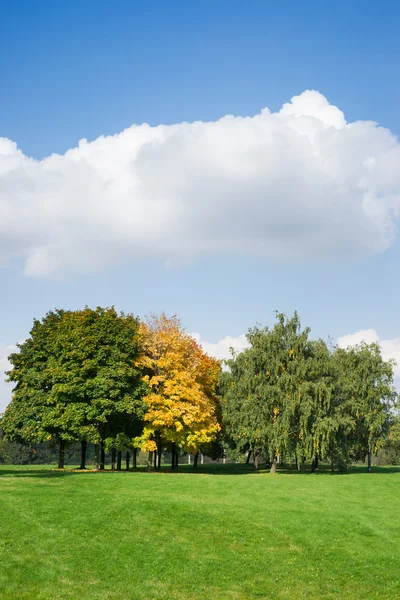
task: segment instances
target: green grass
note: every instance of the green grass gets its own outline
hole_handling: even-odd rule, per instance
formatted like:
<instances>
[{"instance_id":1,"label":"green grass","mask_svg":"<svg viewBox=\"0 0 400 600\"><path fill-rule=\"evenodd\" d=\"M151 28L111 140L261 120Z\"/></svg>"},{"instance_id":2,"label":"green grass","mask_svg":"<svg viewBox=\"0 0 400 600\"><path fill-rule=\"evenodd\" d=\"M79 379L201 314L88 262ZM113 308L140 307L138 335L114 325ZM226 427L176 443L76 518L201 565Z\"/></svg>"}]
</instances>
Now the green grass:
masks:
<instances>
[{"instance_id":1,"label":"green grass","mask_svg":"<svg viewBox=\"0 0 400 600\"><path fill-rule=\"evenodd\" d=\"M256 473L246 465L205 466L196 474L181 466L178 473L95 473L61 472L41 467L0 467L0 600L132 600L205 600L267 598L343 598L347 599L400 598L400 468L382 468L371 474L357 468L344 475L279 472L272 476L264 472Z\"/></svg>"}]
</instances>

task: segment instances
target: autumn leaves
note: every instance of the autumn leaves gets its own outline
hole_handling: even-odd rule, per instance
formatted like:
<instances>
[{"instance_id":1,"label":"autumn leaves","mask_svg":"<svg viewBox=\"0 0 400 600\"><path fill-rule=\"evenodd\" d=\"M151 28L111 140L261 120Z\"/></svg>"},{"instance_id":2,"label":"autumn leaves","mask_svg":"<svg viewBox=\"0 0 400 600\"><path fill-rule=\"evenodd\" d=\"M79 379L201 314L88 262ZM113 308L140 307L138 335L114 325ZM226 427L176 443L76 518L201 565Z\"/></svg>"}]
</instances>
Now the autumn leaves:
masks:
<instances>
[{"instance_id":1,"label":"autumn leaves","mask_svg":"<svg viewBox=\"0 0 400 600\"><path fill-rule=\"evenodd\" d=\"M221 428L218 419L218 399L216 394L220 370L220 362L205 354L202 349L191 336L184 332L177 317L168 318L164 315L159 317L153 316L140 326L140 339L142 352L136 364L142 370L147 392L143 399L147 407L142 434L135 439L135 444L151 452L156 451L160 456L164 445L178 447L189 453L196 453L202 447L213 440Z\"/></svg>"}]
</instances>

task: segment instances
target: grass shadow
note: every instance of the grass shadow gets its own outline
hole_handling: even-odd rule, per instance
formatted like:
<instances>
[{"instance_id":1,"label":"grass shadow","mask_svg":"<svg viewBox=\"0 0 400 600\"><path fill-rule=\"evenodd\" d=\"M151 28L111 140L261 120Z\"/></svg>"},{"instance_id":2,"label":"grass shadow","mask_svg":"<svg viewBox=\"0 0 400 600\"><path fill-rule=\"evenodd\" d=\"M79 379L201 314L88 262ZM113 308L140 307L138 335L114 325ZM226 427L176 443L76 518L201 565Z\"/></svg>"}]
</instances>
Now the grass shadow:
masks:
<instances>
[{"instance_id":1,"label":"grass shadow","mask_svg":"<svg viewBox=\"0 0 400 600\"><path fill-rule=\"evenodd\" d=\"M45 478L54 477L63 477L73 475L78 473L78 471L65 469L66 470L60 470L53 468L44 468L40 466L29 468L25 468L18 466L12 466L4 468L0 468L0 479L3 477L47 477Z\"/></svg>"},{"instance_id":2,"label":"grass shadow","mask_svg":"<svg viewBox=\"0 0 400 600\"><path fill-rule=\"evenodd\" d=\"M0 469L0 478L5 477L61 478L75 475L96 474L100 475L133 474L147 474L147 467L142 465L135 469L116 471L112 471L109 466L102 472L88 467L84 472L72 466L67 466L63 471L52 466L38 465L26 466L2 465ZM163 474L176 475L180 474L193 475L256 475L269 473L269 465L262 464L257 471L253 464L235 463L224 464L220 463L203 464L194 469L192 465L181 465L173 471L168 465L163 465L160 470L152 469L151 474ZM329 465L322 465L312 474L310 465L305 465L299 472L294 465L290 466L279 466L276 473L293 476L300 475L331 476L367 474L367 467L362 465L354 465L344 472L336 470L332 472ZM386 475L400 473L400 466L377 466L372 468L372 474Z\"/></svg>"},{"instance_id":3,"label":"grass shadow","mask_svg":"<svg viewBox=\"0 0 400 600\"><path fill-rule=\"evenodd\" d=\"M311 470L311 465L304 465L300 471L295 468L294 466L290 467L287 466L278 468L277 472L282 474L293 475L302 475L307 474L319 476L331 476L346 475L367 474L368 470L367 466L361 465L352 465L347 470L343 471L336 469L332 472L330 465L321 465L313 474ZM400 473L400 466L372 466L372 474L391 474Z\"/></svg>"}]
</instances>

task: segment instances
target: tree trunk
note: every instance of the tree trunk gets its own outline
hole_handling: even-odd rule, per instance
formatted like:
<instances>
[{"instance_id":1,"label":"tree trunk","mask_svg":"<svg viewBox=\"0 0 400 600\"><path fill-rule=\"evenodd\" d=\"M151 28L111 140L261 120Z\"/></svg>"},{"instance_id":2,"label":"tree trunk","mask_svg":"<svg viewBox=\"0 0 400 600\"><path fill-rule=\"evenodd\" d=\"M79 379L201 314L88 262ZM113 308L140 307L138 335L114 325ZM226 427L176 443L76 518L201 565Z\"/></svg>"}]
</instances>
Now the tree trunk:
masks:
<instances>
[{"instance_id":1,"label":"tree trunk","mask_svg":"<svg viewBox=\"0 0 400 600\"><path fill-rule=\"evenodd\" d=\"M179 448L177 447L175 447L175 468L178 468L179 466Z\"/></svg>"},{"instance_id":2,"label":"tree trunk","mask_svg":"<svg viewBox=\"0 0 400 600\"><path fill-rule=\"evenodd\" d=\"M58 468L60 469L64 469L65 463L65 441L61 439L59 441L59 455Z\"/></svg>"},{"instance_id":3,"label":"tree trunk","mask_svg":"<svg viewBox=\"0 0 400 600\"><path fill-rule=\"evenodd\" d=\"M254 466L257 471L259 468L259 452L257 451L255 452L254 453Z\"/></svg>"},{"instance_id":4,"label":"tree trunk","mask_svg":"<svg viewBox=\"0 0 400 600\"><path fill-rule=\"evenodd\" d=\"M151 472L152 471L153 457L153 453L154 452L150 451L148 453L147 471L147 472Z\"/></svg>"},{"instance_id":5,"label":"tree trunk","mask_svg":"<svg viewBox=\"0 0 400 600\"><path fill-rule=\"evenodd\" d=\"M115 470L116 456L116 449L114 448L112 448L111 455L111 469L114 470Z\"/></svg>"},{"instance_id":6,"label":"tree trunk","mask_svg":"<svg viewBox=\"0 0 400 600\"><path fill-rule=\"evenodd\" d=\"M318 468L319 460L319 455L320 454L316 453L315 460L315 466L316 470Z\"/></svg>"},{"instance_id":7,"label":"tree trunk","mask_svg":"<svg viewBox=\"0 0 400 600\"><path fill-rule=\"evenodd\" d=\"M250 460L252 452L253 451L249 450L247 455L246 464L249 464L250 462Z\"/></svg>"},{"instance_id":8,"label":"tree trunk","mask_svg":"<svg viewBox=\"0 0 400 600\"><path fill-rule=\"evenodd\" d=\"M276 473L277 465L277 458L278 457L274 456L271 467L270 472L271 474L275 474Z\"/></svg>"},{"instance_id":9,"label":"tree trunk","mask_svg":"<svg viewBox=\"0 0 400 600\"><path fill-rule=\"evenodd\" d=\"M195 470L198 466L199 451L198 453L197 451L194 455L193 466L193 467Z\"/></svg>"},{"instance_id":10,"label":"tree trunk","mask_svg":"<svg viewBox=\"0 0 400 600\"><path fill-rule=\"evenodd\" d=\"M80 469L82 470L86 469L86 458L87 446L87 442L85 441L81 441L81 458Z\"/></svg>"},{"instance_id":11,"label":"tree trunk","mask_svg":"<svg viewBox=\"0 0 400 600\"><path fill-rule=\"evenodd\" d=\"M130 453L128 452L126 452L126 470L129 471L130 455Z\"/></svg>"},{"instance_id":12,"label":"tree trunk","mask_svg":"<svg viewBox=\"0 0 400 600\"><path fill-rule=\"evenodd\" d=\"M160 434L158 431L157 438L157 469L159 470L161 469L162 451L162 443Z\"/></svg>"},{"instance_id":13,"label":"tree trunk","mask_svg":"<svg viewBox=\"0 0 400 600\"><path fill-rule=\"evenodd\" d=\"M94 465L96 470L100 469L99 468L99 444L94 444L95 458L95 465Z\"/></svg>"},{"instance_id":14,"label":"tree trunk","mask_svg":"<svg viewBox=\"0 0 400 600\"><path fill-rule=\"evenodd\" d=\"M154 469L158 468L157 467L157 451L154 451Z\"/></svg>"},{"instance_id":15,"label":"tree trunk","mask_svg":"<svg viewBox=\"0 0 400 600\"><path fill-rule=\"evenodd\" d=\"M316 467L316 461L315 457L312 461L311 468L311 472L314 473L315 473Z\"/></svg>"},{"instance_id":16,"label":"tree trunk","mask_svg":"<svg viewBox=\"0 0 400 600\"><path fill-rule=\"evenodd\" d=\"M368 451L367 455L368 461L368 473L371 473L372 471L372 455L371 448L372 447L368 446Z\"/></svg>"},{"instance_id":17,"label":"tree trunk","mask_svg":"<svg viewBox=\"0 0 400 600\"><path fill-rule=\"evenodd\" d=\"M172 443L171 448L171 470L174 470L175 468L175 451L176 453L175 447L175 443Z\"/></svg>"},{"instance_id":18,"label":"tree trunk","mask_svg":"<svg viewBox=\"0 0 400 600\"><path fill-rule=\"evenodd\" d=\"M117 470L119 471L121 470L122 458L122 451L118 451L117 454Z\"/></svg>"},{"instance_id":19,"label":"tree trunk","mask_svg":"<svg viewBox=\"0 0 400 600\"><path fill-rule=\"evenodd\" d=\"M105 452L104 441L101 441L100 444L100 470L104 470L105 466Z\"/></svg>"},{"instance_id":20,"label":"tree trunk","mask_svg":"<svg viewBox=\"0 0 400 600\"><path fill-rule=\"evenodd\" d=\"M137 448L134 448L133 451L133 468L136 469L137 467Z\"/></svg>"},{"instance_id":21,"label":"tree trunk","mask_svg":"<svg viewBox=\"0 0 400 600\"><path fill-rule=\"evenodd\" d=\"M334 472L335 467L334 463L334 459L332 457L331 460L331 472Z\"/></svg>"}]
</instances>

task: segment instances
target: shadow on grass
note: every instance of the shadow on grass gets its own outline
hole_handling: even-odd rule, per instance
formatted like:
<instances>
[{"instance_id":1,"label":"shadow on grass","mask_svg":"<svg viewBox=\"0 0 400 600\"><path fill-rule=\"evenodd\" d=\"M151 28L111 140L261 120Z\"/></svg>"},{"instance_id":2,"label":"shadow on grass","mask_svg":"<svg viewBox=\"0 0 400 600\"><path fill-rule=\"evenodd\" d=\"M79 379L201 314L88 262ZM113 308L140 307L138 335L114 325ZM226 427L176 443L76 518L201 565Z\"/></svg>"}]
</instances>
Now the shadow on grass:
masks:
<instances>
[{"instance_id":1,"label":"shadow on grass","mask_svg":"<svg viewBox=\"0 0 400 600\"><path fill-rule=\"evenodd\" d=\"M81 471L74 467L68 466L63 470L56 469L55 467L38 465L26 466L3 465L0 469L0 478L5 477L55 478L84 475L114 475L147 474L146 466L140 466L136 469L113 471L108 467L103 471L98 471L91 468ZM195 469L190 465L181 465L174 471L167 465L163 465L160 470L152 470L151 474L177 475L181 474L194 475L256 475L269 473L269 465L260 465L260 469L256 470L252 464L230 464L215 463L211 464L200 465ZM367 467L362 465L351 466L347 471L343 472L336 470L332 472L329 465L321 465L315 473L311 473L311 466L305 465L300 472L293 466L279 466L276 474L293 475L332 476L367 474ZM375 466L372 470L372 474L386 475L400 473L400 466Z\"/></svg>"},{"instance_id":2,"label":"shadow on grass","mask_svg":"<svg viewBox=\"0 0 400 600\"><path fill-rule=\"evenodd\" d=\"M345 471L340 471L336 468L333 472L330 466L326 465L321 465L313 474L311 470L311 465L305 465L300 471L293 467L282 467L278 469L278 473L289 475L301 475L308 474L318 476L331 476L346 475L367 474L368 472L367 466L361 465L352 465ZM400 473L400 466L374 466L372 469L372 474L386 474Z\"/></svg>"},{"instance_id":3,"label":"shadow on grass","mask_svg":"<svg viewBox=\"0 0 400 600\"><path fill-rule=\"evenodd\" d=\"M85 470L80 470L75 467L69 466L62 470L50 465L4 465L0 467L0 477L42 477L47 478L62 477L76 475L112 475L148 474L146 466L141 465L136 469L131 468L128 472L124 468L119 471L111 469L109 465L102 471L89 467ZM248 465L244 464L212 464L200 465L195 470L192 465L179 465L179 467L172 471L169 465L163 465L160 470L152 469L151 474L162 474L177 475L181 474L202 475L234 475L257 474L263 471L261 468L258 472L252 464Z\"/></svg>"},{"instance_id":4,"label":"shadow on grass","mask_svg":"<svg viewBox=\"0 0 400 600\"><path fill-rule=\"evenodd\" d=\"M47 478L52 477L63 477L72 475L76 475L79 471L65 469L61 470L49 468L44 468L41 466L35 466L28 468L21 466L4 466L0 468L0 479L3 477L36 477L34 478L45 477Z\"/></svg>"}]
</instances>

